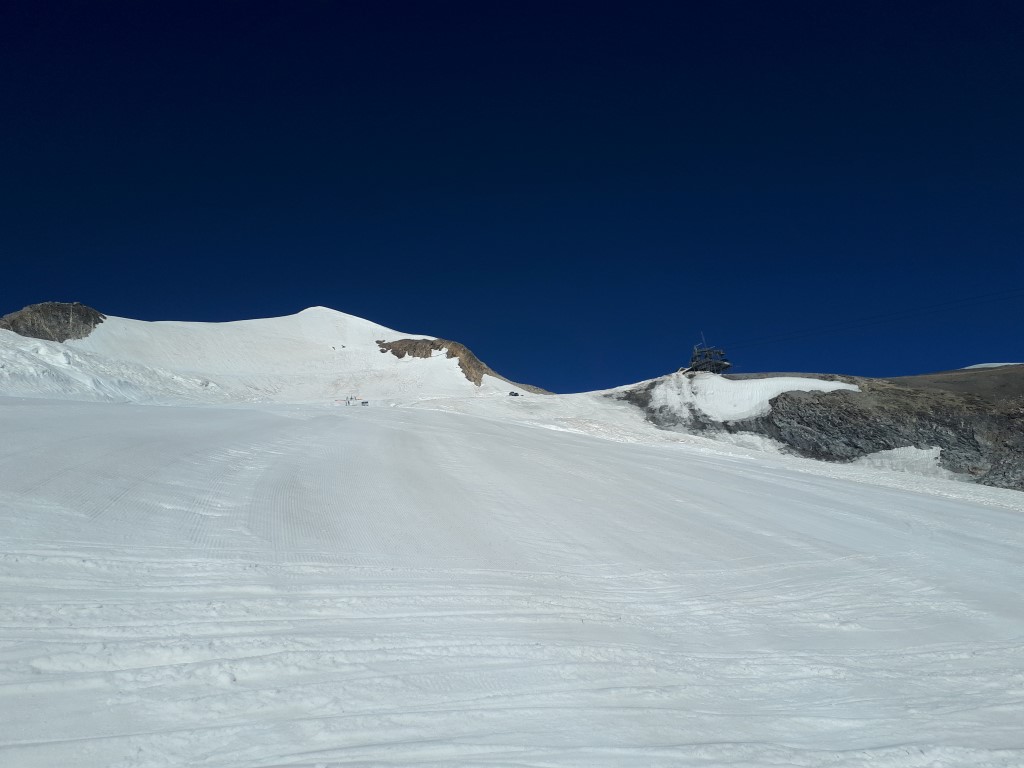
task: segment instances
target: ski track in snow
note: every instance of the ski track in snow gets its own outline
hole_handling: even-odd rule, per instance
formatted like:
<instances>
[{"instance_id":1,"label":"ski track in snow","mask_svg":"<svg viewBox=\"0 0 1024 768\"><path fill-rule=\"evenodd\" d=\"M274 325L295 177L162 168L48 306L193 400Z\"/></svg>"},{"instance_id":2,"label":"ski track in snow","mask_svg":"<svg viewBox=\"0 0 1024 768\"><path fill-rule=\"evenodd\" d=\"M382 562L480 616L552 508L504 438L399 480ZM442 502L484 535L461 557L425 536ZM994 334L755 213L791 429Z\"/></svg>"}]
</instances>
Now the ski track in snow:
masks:
<instances>
[{"instance_id":1,"label":"ski track in snow","mask_svg":"<svg viewBox=\"0 0 1024 768\"><path fill-rule=\"evenodd\" d=\"M293 766L893 766L1024 766L1024 503L1021 494L859 468L844 478L835 468L698 441L639 443L625 420L612 440L543 428L541 411L519 421L443 412L452 403L426 403L424 409L163 407L0 399L0 528L4 543L0 566L0 764L22 767ZM583 404L574 425L590 424Z\"/></svg>"}]
</instances>

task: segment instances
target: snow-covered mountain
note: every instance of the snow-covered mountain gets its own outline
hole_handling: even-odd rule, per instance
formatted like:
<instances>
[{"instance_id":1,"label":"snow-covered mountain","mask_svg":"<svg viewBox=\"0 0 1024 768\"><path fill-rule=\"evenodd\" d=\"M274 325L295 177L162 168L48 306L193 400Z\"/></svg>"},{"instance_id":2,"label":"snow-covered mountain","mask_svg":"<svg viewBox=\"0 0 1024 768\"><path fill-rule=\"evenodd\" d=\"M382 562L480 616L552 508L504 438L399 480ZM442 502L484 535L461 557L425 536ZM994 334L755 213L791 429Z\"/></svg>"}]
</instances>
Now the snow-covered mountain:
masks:
<instances>
[{"instance_id":1,"label":"snow-covered mountain","mask_svg":"<svg viewBox=\"0 0 1024 768\"><path fill-rule=\"evenodd\" d=\"M79 332L82 338L66 338L62 343L0 331L0 391L5 394L144 402L234 402L329 403L349 397L392 403L447 396L507 396L510 390L538 391L506 381L457 343L443 341L424 358L397 354L381 345L402 340L424 340L432 337L399 332L325 307L314 307L286 317L218 323L178 322L146 322L100 314L96 326ZM55 327L35 324L43 336L52 336ZM480 370L476 382L466 374L467 365ZM41 313L31 307L21 311L31 317Z\"/></svg>"},{"instance_id":2,"label":"snow-covered mountain","mask_svg":"<svg viewBox=\"0 0 1024 768\"><path fill-rule=\"evenodd\" d=\"M45 303L0 318L0 393L8 395L163 404L214 404L265 403L325 405L353 402L394 406L430 402L436 407L516 417L533 414L549 423L577 420L586 412L587 429L595 433L650 432L649 426L738 442L737 434L761 438L761 447L832 461L878 461L919 473L946 474L1008 488L1024 489L1024 365L984 366L933 375L884 380L837 376L675 374L606 392L560 397L503 378L459 342L400 332L328 308L314 307L286 317L218 323L146 322L108 316L78 304ZM611 399L639 407L647 425L624 417ZM549 402L502 402L512 392L529 401L548 398ZM477 408L467 401L484 400Z\"/></svg>"},{"instance_id":3,"label":"snow-covered mountain","mask_svg":"<svg viewBox=\"0 0 1024 768\"><path fill-rule=\"evenodd\" d=\"M0 318L0 393L7 395L162 404L214 404L265 403L325 405L353 402L394 406L430 402L435 407L521 417L532 413L548 423L578 421L585 412L586 429L596 433L650 433L650 426L750 444L761 438L760 446L830 461L879 461L918 473L947 474L1009 488L1024 489L1024 366L984 366L932 375L883 380L844 376L675 374L606 392L559 397L503 378L458 342L396 331L331 309L316 306L286 317L218 323L146 322L104 315L80 304L45 303ZM613 399L638 407L647 424L638 425L610 403ZM502 403L513 391L525 401Z\"/></svg>"},{"instance_id":4,"label":"snow-covered mountain","mask_svg":"<svg viewBox=\"0 0 1024 768\"><path fill-rule=\"evenodd\" d=\"M793 411L836 413L832 399L872 405L891 384L790 376L743 379L677 374L607 392L560 395L521 393L451 342L401 334L321 307L283 318L217 324L145 323L63 307L7 323L45 338L0 331L0 765L96 768L386 766L781 766L845 768L1007 768L1024 764L1024 611L1024 493L947 479L924 449L843 464L782 454L764 434L736 428L757 421L802 434ZM903 388L919 392L950 392L946 379ZM370 407L334 407L349 393L365 398ZM1014 379L1012 369L994 369L993 387ZM884 462L923 473L889 472Z\"/></svg>"}]
</instances>

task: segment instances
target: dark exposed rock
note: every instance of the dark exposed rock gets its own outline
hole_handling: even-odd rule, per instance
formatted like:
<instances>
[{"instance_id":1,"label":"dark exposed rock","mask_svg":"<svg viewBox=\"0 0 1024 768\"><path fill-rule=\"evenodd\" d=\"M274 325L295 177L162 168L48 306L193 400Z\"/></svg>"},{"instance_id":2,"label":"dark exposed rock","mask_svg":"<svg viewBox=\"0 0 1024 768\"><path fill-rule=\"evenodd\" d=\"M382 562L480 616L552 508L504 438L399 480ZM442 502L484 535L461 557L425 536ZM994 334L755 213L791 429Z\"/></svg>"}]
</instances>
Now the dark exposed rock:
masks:
<instances>
[{"instance_id":1,"label":"dark exposed rock","mask_svg":"<svg viewBox=\"0 0 1024 768\"><path fill-rule=\"evenodd\" d=\"M904 447L940 448L940 466L988 485L1024 490L1024 395L1011 396L1024 385L1024 366L1012 366L1018 370L987 377L984 372L997 369L980 369L982 376L972 382L958 372L944 379L942 374L891 380L841 376L818 376L814 378L849 381L858 385L861 391L837 390L830 392L789 391L772 399L769 414L744 421L718 422L697 411L679 413L666 408L653 408L651 393L660 380L651 381L615 396L645 410L648 420L663 428L760 434L772 438L799 455L826 461L849 461L875 452ZM926 387L915 387L919 378L931 379Z\"/></svg>"},{"instance_id":2,"label":"dark exposed rock","mask_svg":"<svg viewBox=\"0 0 1024 768\"><path fill-rule=\"evenodd\" d=\"M771 413L756 419L725 425L729 431L747 431L767 435L787 445L802 455L825 460L848 461L870 453L902 447L941 448L940 464L950 471L971 476L982 483L1024 489L1024 442L1022 438L1020 408L998 406L980 397L938 390L919 390L893 385L888 382L862 381L860 393L848 391L820 392L786 392L773 399Z\"/></svg>"},{"instance_id":3,"label":"dark exposed rock","mask_svg":"<svg viewBox=\"0 0 1024 768\"><path fill-rule=\"evenodd\" d=\"M10 330L22 336L60 342L70 339L79 339L87 337L97 325L103 322L106 316L96 310L79 303L53 302L45 302L34 304L0 318L0 329Z\"/></svg>"},{"instance_id":4,"label":"dark exposed rock","mask_svg":"<svg viewBox=\"0 0 1024 768\"><path fill-rule=\"evenodd\" d=\"M974 395L997 402L1010 401L1024 397L1024 365L1006 365L996 367L964 369L921 375L886 379L891 383L908 388L930 390L937 390Z\"/></svg>"},{"instance_id":5,"label":"dark exposed rock","mask_svg":"<svg viewBox=\"0 0 1024 768\"><path fill-rule=\"evenodd\" d=\"M673 426L679 423L675 418L669 419L669 423L662 424L658 423L661 411L653 409L651 405L652 399L652 390L657 384L659 380L652 381L612 394L615 398L628 402L647 412L648 420L661 426Z\"/></svg>"},{"instance_id":6,"label":"dark exposed rock","mask_svg":"<svg viewBox=\"0 0 1024 768\"><path fill-rule=\"evenodd\" d=\"M431 358L436 351L444 351L447 358L457 358L461 369L466 378L473 383L480 387L484 374L489 375L507 382L526 391L538 394L551 394L540 388L511 381L497 373L479 359L464 344L444 339L401 339L393 341L378 340L377 343L382 352L390 352L400 359L407 355L418 358Z\"/></svg>"},{"instance_id":7,"label":"dark exposed rock","mask_svg":"<svg viewBox=\"0 0 1024 768\"><path fill-rule=\"evenodd\" d=\"M1003 365L992 367L961 369L910 376L873 379L837 374L781 373L725 374L724 378L735 380L782 377L810 377L824 380L857 383L864 381L883 381L903 388L919 390L934 390L976 396L996 402L1013 400L1024 396L1024 365Z\"/></svg>"}]
</instances>

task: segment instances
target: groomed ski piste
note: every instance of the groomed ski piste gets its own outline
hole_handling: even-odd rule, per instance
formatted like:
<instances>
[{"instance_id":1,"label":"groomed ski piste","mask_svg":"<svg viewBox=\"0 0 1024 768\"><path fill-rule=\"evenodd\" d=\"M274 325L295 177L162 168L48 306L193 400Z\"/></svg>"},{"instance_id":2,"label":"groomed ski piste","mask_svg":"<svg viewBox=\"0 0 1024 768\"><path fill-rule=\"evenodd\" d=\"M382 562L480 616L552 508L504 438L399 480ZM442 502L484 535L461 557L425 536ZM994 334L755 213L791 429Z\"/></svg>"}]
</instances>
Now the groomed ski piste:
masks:
<instances>
[{"instance_id":1,"label":"groomed ski piste","mask_svg":"<svg viewBox=\"0 0 1024 768\"><path fill-rule=\"evenodd\" d=\"M218 324L142 322L110 317L84 339L61 344L0 334L0 766L94 768L344 766L795 766L928 768L1024 766L1024 494L927 475L919 455L839 466L785 456L751 437L728 443L652 427L638 409L600 394L507 396L512 385L486 375L480 387L466 380L454 358L402 359L380 351L375 341L413 337L317 307L289 317ZM757 414L780 389L845 386L811 379L729 380L702 374L669 377L657 397L711 414ZM338 406L351 396L368 407Z\"/></svg>"}]
</instances>

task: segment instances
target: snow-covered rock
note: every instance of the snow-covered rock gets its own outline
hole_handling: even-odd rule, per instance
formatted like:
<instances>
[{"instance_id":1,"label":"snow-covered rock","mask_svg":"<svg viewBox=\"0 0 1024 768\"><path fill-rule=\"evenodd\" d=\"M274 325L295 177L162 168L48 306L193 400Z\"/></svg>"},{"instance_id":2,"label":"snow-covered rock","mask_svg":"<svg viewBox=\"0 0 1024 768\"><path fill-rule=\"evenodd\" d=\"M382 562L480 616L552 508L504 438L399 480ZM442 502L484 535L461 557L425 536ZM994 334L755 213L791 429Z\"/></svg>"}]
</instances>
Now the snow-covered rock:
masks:
<instances>
[{"instance_id":1,"label":"snow-covered rock","mask_svg":"<svg viewBox=\"0 0 1024 768\"><path fill-rule=\"evenodd\" d=\"M731 380L716 374L706 373L687 374L677 373L658 380L650 390L650 405L652 409L674 413L684 418L695 414L719 422L739 421L766 415L771 409L771 400L780 394L791 391L832 391L841 389L859 391L856 385L843 382L801 377L780 377Z\"/></svg>"}]
</instances>

